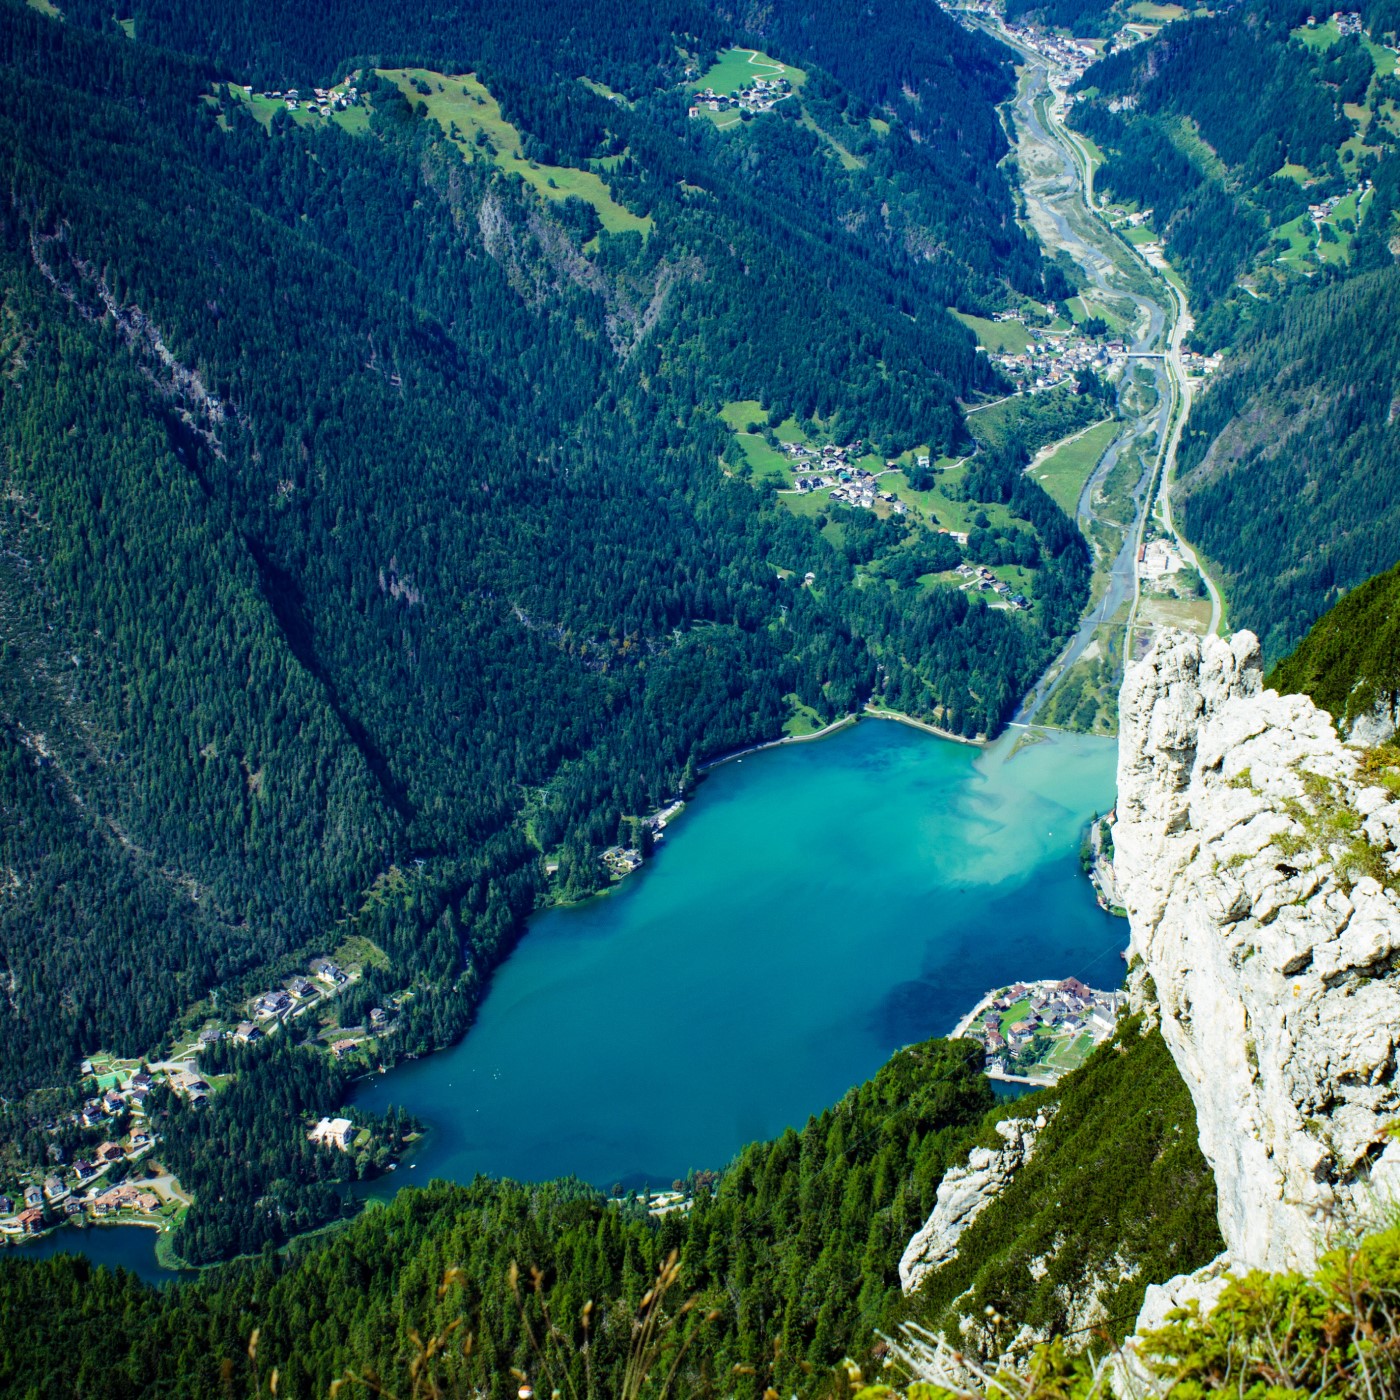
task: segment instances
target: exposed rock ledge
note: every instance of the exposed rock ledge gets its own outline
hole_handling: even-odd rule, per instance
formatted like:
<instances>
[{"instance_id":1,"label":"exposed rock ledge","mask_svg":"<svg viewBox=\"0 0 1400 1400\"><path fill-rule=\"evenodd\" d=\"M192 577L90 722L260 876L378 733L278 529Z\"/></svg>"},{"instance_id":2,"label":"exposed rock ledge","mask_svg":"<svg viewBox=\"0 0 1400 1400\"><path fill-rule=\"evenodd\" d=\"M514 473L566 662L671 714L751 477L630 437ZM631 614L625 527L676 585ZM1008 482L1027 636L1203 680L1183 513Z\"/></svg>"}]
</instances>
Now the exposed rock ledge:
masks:
<instances>
[{"instance_id":1,"label":"exposed rock ledge","mask_svg":"<svg viewBox=\"0 0 1400 1400\"><path fill-rule=\"evenodd\" d=\"M1031 1158L1038 1131L1047 1125L1043 1115L1033 1122L1028 1119L1002 1120L995 1127L1005 1144L1001 1149L973 1148L965 1166L949 1169L937 1189L935 1207L925 1225L911 1239L899 1263L900 1286L906 1295L915 1291L929 1273L955 1258L958 1238L1007 1185L1016 1171Z\"/></svg>"},{"instance_id":2,"label":"exposed rock ledge","mask_svg":"<svg viewBox=\"0 0 1400 1400\"><path fill-rule=\"evenodd\" d=\"M1385 1130L1400 1114L1397 1062L1400 1039L1400 898L1371 875L1391 883L1400 866L1400 802L1358 776L1359 753L1340 742L1327 715L1305 698L1262 690L1258 642L1249 632L1224 640L1168 633L1127 673L1122 689L1115 866L1132 927L1131 955L1142 961L1135 988L1140 1001L1156 997L1164 1035L1195 1102L1202 1151L1215 1170L1221 1226L1233 1269L1309 1267L1331 1238L1368 1220L1400 1181L1400 1146Z\"/></svg>"}]
</instances>

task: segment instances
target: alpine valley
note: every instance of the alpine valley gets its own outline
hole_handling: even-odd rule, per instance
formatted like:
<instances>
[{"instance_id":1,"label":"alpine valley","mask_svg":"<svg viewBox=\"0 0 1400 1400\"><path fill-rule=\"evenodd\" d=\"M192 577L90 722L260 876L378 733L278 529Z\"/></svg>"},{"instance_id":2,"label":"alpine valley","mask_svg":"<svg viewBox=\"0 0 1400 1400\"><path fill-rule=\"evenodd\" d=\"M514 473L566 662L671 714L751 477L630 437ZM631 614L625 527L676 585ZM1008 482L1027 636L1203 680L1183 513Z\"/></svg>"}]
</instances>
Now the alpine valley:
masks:
<instances>
[{"instance_id":1,"label":"alpine valley","mask_svg":"<svg viewBox=\"0 0 1400 1400\"><path fill-rule=\"evenodd\" d=\"M1400 5L1376 0L1326 14L1301 0L650 0L400 0L0 0L0 1327L0 1396L129 1400L352 1396L956 1400L1400 1396Z\"/></svg>"}]
</instances>

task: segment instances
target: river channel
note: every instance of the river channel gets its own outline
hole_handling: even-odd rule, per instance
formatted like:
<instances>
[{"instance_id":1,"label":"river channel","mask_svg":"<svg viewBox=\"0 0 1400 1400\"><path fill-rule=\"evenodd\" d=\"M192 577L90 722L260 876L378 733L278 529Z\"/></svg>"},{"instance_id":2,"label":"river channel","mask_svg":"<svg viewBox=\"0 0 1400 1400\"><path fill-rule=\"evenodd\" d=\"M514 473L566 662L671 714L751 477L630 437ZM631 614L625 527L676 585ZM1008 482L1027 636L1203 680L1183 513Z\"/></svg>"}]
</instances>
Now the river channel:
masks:
<instances>
[{"instance_id":1,"label":"river channel","mask_svg":"<svg viewBox=\"0 0 1400 1400\"><path fill-rule=\"evenodd\" d=\"M1131 251L1086 205L1083 173L1055 116L1056 98L1045 59L1016 44L1025 63L1009 115L1026 220L1050 255L1065 254L1080 268L1086 305L1097 299L1133 326L1129 344L1136 355L1160 355L1167 347L1168 316L1163 285L1147 273ZM1143 438L1153 443L1132 493L1136 515L1132 526L1124 531L1116 557L1098 563L1095 602L1056 663L1027 696L1015 718L1020 724L1032 720L1059 681L1092 643L1096 630L1135 594L1137 523L1145 507L1154 456L1169 429L1170 385L1161 359L1140 359L1120 383L1119 406L1123 426L1084 485L1077 506L1077 520L1088 537L1095 517L1094 498L1113 468Z\"/></svg>"}]
</instances>

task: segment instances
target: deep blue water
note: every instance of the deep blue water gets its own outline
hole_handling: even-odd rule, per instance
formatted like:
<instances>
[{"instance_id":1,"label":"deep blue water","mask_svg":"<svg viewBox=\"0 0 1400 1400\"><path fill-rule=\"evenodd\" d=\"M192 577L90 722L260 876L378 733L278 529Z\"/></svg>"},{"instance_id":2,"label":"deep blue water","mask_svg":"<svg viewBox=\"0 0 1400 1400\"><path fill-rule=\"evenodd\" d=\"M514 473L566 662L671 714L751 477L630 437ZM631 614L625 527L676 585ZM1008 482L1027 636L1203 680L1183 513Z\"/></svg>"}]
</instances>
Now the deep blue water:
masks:
<instances>
[{"instance_id":1,"label":"deep blue water","mask_svg":"<svg viewBox=\"0 0 1400 1400\"><path fill-rule=\"evenodd\" d=\"M0 1251L0 1260L11 1258L45 1258L64 1253L84 1254L94 1263L113 1269L124 1268L151 1283L162 1284L193 1275L173 1272L162 1268L156 1263L155 1250L157 1231L149 1227L102 1225L79 1230L68 1226L37 1241Z\"/></svg>"},{"instance_id":2,"label":"deep blue water","mask_svg":"<svg viewBox=\"0 0 1400 1400\"><path fill-rule=\"evenodd\" d=\"M901 1045L946 1032L989 986L1018 978L1077 976L1095 986L1117 985L1128 926L1100 912L1076 858L1085 822L1113 804L1115 747L1113 741L1057 734L1016 748L1016 732L983 751L892 723L867 721L821 741L769 750L713 770L650 864L609 896L538 916L494 982L473 1028L460 1045L360 1085L355 1101L370 1110L401 1103L430 1125L425 1141L402 1168L369 1188L378 1195L437 1177L468 1181L478 1172L533 1180L572 1174L602 1186L668 1182L694 1167L722 1167L744 1143L801 1123L873 1072ZM154 1264L155 1231L126 1227L63 1231L23 1250L41 1256L72 1250L159 1282L173 1278Z\"/></svg>"},{"instance_id":3,"label":"deep blue water","mask_svg":"<svg viewBox=\"0 0 1400 1400\"><path fill-rule=\"evenodd\" d=\"M608 897L540 915L496 979L475 1026L455 1049L405 1065L360 1087L355 1102L370 1110L400 1103L425 1120L432 1131L410 1162L372 1188L378 1194L435 1177L469 1181L477 1172L532 1180L572 1174L604 1187L671 1181L693 1167L721 1167L744 1142L773 1135L833 1102L905 1044L947 1031L989 986L1017 978L1077 976L1099 986L1119 983L1128 926L1100 912L1076 858L1085 822L1113 804L1114 742L1059 734L1014 751L1016 732L984 752L890 722L867 721L822 741L770 750L712 771L653 862Z\"/></svg>"}]
</instances>

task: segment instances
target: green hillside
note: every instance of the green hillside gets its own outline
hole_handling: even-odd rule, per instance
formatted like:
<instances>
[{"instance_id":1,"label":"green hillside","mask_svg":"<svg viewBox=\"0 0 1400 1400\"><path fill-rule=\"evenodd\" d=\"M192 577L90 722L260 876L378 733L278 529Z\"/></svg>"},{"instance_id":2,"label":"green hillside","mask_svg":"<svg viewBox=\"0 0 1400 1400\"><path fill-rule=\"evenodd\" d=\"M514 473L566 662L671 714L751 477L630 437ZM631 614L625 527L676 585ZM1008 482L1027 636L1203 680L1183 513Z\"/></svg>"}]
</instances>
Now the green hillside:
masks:
<instances>
[{"instance_id":1,"label":"green hillside","mask_svg":"<svg viewBox=\"0 0 1400 1400\"><path fill-rule=\"evenodd\" d=\"M1394 716L1400 692L1400 564L1385 573L1364 583L1350 592L1314 625L1293 652L1278 663L1267 678L1269 686L1282 692L1306 694L1333 716L1343 734L1350 732L1353 722L1382 704Z\"/></svg>"},{"instance_id":2,"label":"green hillside","mask_svg":"<svg viewBox=\"0 0 1400 1400\"><path fill-rule=\"evenodd\" d=\"M1400 446L1393 408L1397 352L1395 247L1400 201L1400 96L1394 64L1395 10L1388 3L1365 4L1345 35L1326 17L1309 25L1306 8L1248 0L1244 4L1169 22L1146 38L1126 32L1080 79L1071 119L1106 155L1095 182L1121 226L1129 209L1143 215L1186 283L1194 325L1189 346L1223 353L1224 363L1197 396L1178 459L1181 524L1223 584L1231 623L1256 631L1271 663L1287 653L1339 596L1395 563L1400 529ZM1090 5L1084 11L1107 20L1107 7Z\"/></svg>"},{"instance_id":3,"label":"green hillside","mask_svg":"<svg viewBox=\"0 0 1400 1400\"><path fill-rule=\"evenodd\" d=\"M1270 663L1288 652L1341 594L1393 565L1400 552L1400 426L1391 407L1399 388L1400 328L1391 312L1400 291L1400 271L1392 267L1283 299L1240 336L1230 362L1194 407L1180 456L1182 480L1181 518L1187 535L1223 573L1232 622L1258 633Z\"/></svg>"},{"instance_id":4,"label":"green hillside","mask_svg":"<svg viewBox=\"0 0 1400 1400\"><path fill-rule=\"evenodd\" d=\"M671 801L708 757L882 700L966 735L996 731L1075 622L1087 591L1087 558L1074 528L1008 456L968 481L1024 523L981 546L1020 559L1034 610L1014 614L918 577L963 555L918 515L831 505L829 519L794 511L750 473L721 408L742 401L811 440L946 457L971 446L961 407L1005 389L947 305L993 308L1047 286L995 162L1006 146L993 103L1010 89L1007 62L990 42L891 2L883 48L853 58L776 9L761 50L803 62L802 96L727 133L687 118L688 81L743 34L705 7L633 7L631 24L564 4L435 12L352 6L329 28L272 2L137 8L123 27L81 0L53 16L0 2L0 139L12 195L0 224L0 433L7 469L0 523L0 849L7 889L0 921L0 1180L42 1169L55 1104L68 1113L84 1055L157 1056L213 1018L231 1032L249 1000L355 936L378 951L331 1010L287 1025L302 1058L279 1062L289 1083L317 1086L454 1041L533 909L601 889L619 826ZM251 1199L279 1201L252 1233L275 1241L337 1212L338 1201L290 1168L302 1150L274 1093L252 1113L217 1095L181 1151L198 1203L177 1243L200 1262L237 1249ZM958 133L928 123L910 62L962 93ZM393 1030L365 1031L328 1073L329 1043L388 1004ZM243 1190L223 1189L251 1131L266 1140Z\"/></svg>"},{"instance_id":5,"label":"green hillside","mask_svg":"<svg viewBox=\"0 0 1400 1400\"><path fill-rule=\"evenodd\" d=\"M522 1373L543 1393L619 1396L644 1295L674 1250L649 1394L827 1394L843 1356L874 1373L882 1344L877 1333L911 1317L934 1321L939 1300L968 1283L1015 1315L1052 1322L1092 1291L1097 1272L1119 1252L1139 1271L1110 1298L1115 1336L1150 1282L1203 1263L1217 1252L1213 1184L1196 1148L1190 1101L1158 1035L1140 1038L1133 1027L1120 1049L1106 1046L1050 1096L1037 1096L1028 1111L1061 1105L1032 1166L969 1232L970 1247L935 1295L901 1298L896 1267L908 1238L925 1220L943 1174L999 1116L975 1043L933 1041L899 1052L877 1076L796 1132L746 1148L722 1174L693 1178L691 1209L650 1216L643 1202L609 1203L583 1184L490 1182L407 1191L326 1241L303 1244L288 1258L221 1270L201 1281L155 1291L72 1260L0 1262L0 1320L8 1324L0 1353L0 1392L22 1378L46 1396L175 1395L188 1398L251 1394L276 1371L279 1397L321 1397L343 1375L374 1375L393 1393L406 1393L415 1356L441 1336L419 1373L453 1394L513 1395ZM1025 1265L1072 1218L1084 1226L1040 1286L1029 1286ZM675 1386L661 1383L675 1364Z\"/></svg>"}]
</instances>

